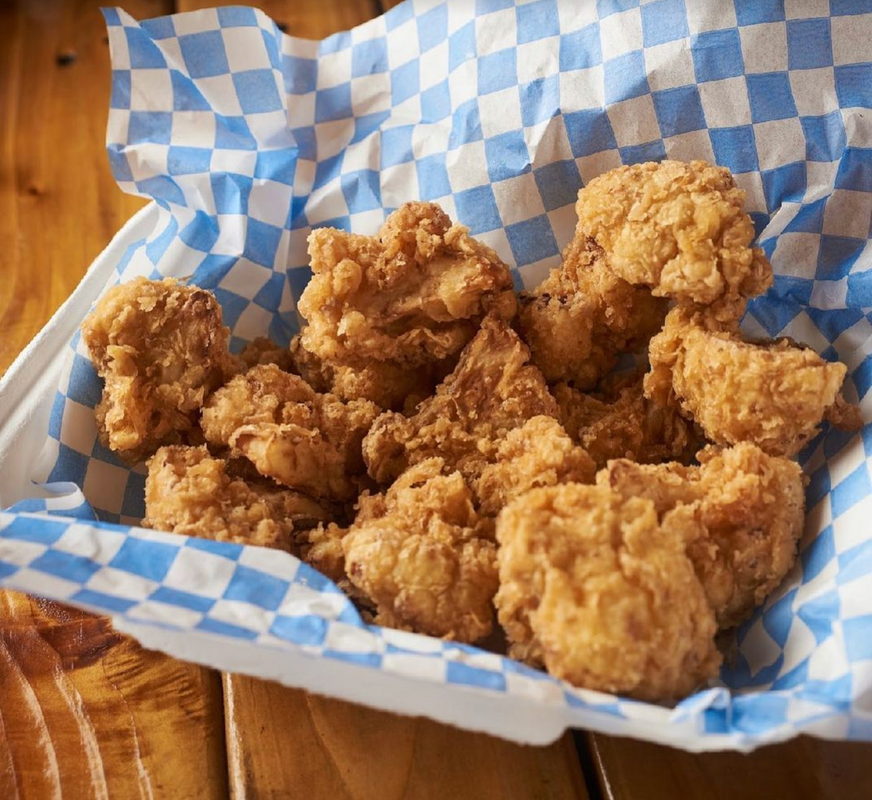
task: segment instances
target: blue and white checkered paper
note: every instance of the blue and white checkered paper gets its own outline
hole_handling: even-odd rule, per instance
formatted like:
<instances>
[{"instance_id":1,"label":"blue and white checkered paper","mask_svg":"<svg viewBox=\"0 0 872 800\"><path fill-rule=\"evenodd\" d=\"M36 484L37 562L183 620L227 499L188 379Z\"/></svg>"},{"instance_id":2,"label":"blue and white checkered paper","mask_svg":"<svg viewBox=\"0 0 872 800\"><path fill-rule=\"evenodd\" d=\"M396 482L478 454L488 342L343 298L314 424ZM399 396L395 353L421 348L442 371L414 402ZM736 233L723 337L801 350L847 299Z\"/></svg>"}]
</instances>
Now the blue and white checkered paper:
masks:
<instances>
[{"instance_id":1,"label":"blue and white checkered paper","mask_svg":"<svg viewBox=\"0 0 872 800\"><path fill-rule=\"evenodd\" d=\"M390 210L412 198L435 200L512 265L518 285L533 285L555 264L573 229L575 192L590 178L617 165L661 158L705 159L733 170L777 274L773 290L753 303L745 323L749 332L792 336L849 365L848 395L869 411L872 373L872 125L871 15L868 3L846 0L590 2L480 0L444 3L413 0L356 29L316 42L284 36L262 12L232 7L138 22L120 10L106 11L114 73L107 149L120 187L153 198L162 216L148 237L130 243L110 283L139 275L184 277L217 293L237 347L259 334L286 342L297 324L294 302L309 277L305 241L312 227L327 225L372 234ZM579 690L490 652L363 625L352 606L330 582L289 556L108 524L135 524L143 513L143 469L128 470L97 442L93 409L101 388L77 335L59 385L35 479L55 486L0 516L0 582L115 616L117 625L186 658L227 668L240 641L253 653L245 671L294 682L294 676L265 665L275 653L312 656L325 674L340 662L354 666L356 677L332 686L307 679L302 684L351 698L353 684L368 687L354 699L527 741L545 741L567 726L590 727L696 749L749 748L804 732L833 738L872 739L872 480L872 424L855 437L829 431L800 456L808 476L808 523L799 562L784 584L737 634L737 656L722 672L721 683L669 709ZM103 522L86 519L92 507Z\"/></svg>"}]
</instances>

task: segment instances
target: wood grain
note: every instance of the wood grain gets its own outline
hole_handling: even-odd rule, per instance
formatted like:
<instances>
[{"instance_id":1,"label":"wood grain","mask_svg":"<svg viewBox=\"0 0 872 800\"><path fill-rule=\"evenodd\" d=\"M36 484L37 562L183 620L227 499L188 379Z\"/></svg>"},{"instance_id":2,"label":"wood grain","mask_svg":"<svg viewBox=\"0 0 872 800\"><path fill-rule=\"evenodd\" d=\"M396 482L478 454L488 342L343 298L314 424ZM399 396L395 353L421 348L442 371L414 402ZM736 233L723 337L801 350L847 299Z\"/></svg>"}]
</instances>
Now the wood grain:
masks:
<instances>
[{"instance_id":1,"label":"wood grain","mask_svg":"<svg viewBox=\"0 0 872 800\"><path fill-rule=\"evenodd\" d=\"M107 620L6 591L0 594L0 797L155 797L225 797L226 769L220 677L213 672L147 651L111 629ZM110 83L109 53L98 2L26 1L15 3L0 1L0 240L3 244L0 289L0 367L1 373L77 284L89 264L142 201L122 194L111 177L104 145ZM170 11L169 3L158 0L125 0L126 9L141 18Z\"/></svg>"},{"instance_id":2,"label":"wood grain","mask_svg":"<svg viewBox=\"0 0 872 800\"><path fill-rule=\"evenodd\" d=\"M559 800L588 797L572 741L568 736L547 748L524 747L421 719L397 716L239 676L224 676L231 796L264 798L299 797L308 800L433 800L445 798L475 798L479 800Z\"/></svg>"},{"instance_id":3,"label":"wood grain","mask_svg":"<svg viewBox=\"0 0 872 800\"><path fill-rule=\"evenodd\" d=\"M75 287L89 264L143 201L119 192L110 172L104 146L110 87L110 67L105 28L97 0L22 0L18 2L0 2L0 239L3 244L0 289L0 371L3 371ZM163 0L135 0L124 4L131 13L147 17L168 11L171 5Z\"/></svg>"},{"instance_id":4,"label":"wood grain","mask_svg":"<svg viewBox=\"0 0 872 800\"><path fill-rule=\"evenodd\" d=\"M111 629L106 620L5 591L0 594L0 798L65 796L72 797L221 797L232 787L235 796L330 798L563 798L587 796L569 737L548 748L524 748L426 721L397 717L239 676L224 676L230 778L228 786L221 687L217 674L145 650ZM105 30L94 0L0 0L0 241L3 245L0 290L0 373L75 287L88 264L143 201L120 193L111 176L103 146L110 82ZM586 737L596 791L609 798L872 797L872 746L800 740L745 756L734 754L691 755L647 744L596 735ZM259 5L293 35L317 39L358 24L399 0L263 0ZM169 0L124 0L123 7L139 19L173 11ZM179 0L176 10L237 3Z\"/></svg>"},{"instance_id":5,"label":"wood grain","mask_svg":"<svg viewBox=\"0 0 872 800\"><path fill-rule=\"evenodd\" d=\"M796 800L818 800L825 798L844 800L865 800L872 796L872 745L859 743L830 742L804 737L786 743L770 746L746 755L732 752L700 754L687 753L648 743L593 734L587 736L603 797L612 800L672 800L677 797L686 800L773 800L778 797Z\"/></svg>"},{"instance_id":6,"label":"wood grain","mask_svg":"<svg viewBox=\"0 0 872 800\"><path fill-rule=\"evenodd\" d=\"M427 721L402 718L242 676L224 675L226 726L231 789L234 797L285 797L370 799L466 797L474 798L569 798L586 796L578 759L569 736L550 748L527 748ZM344 2L340 0L267 0L258 5L292 35L319 39L365 21L381 11L377 2ZM180 11L233 3L210 0L179 0Z\"/></svg>"},{"instance_id":7,"label":"wood grain","mask_svg":"<svg viewBox=\"0 0 872 800\"><path fill-rule=\"evenodd\" d=\"M108 619L95 617L46 601L37 601L9 591L0 595L0 753L0 795L4 800L66 796L71 798L140 797L209 798L226 796L226 764L220 679L216 673L148 651L111 629Z\"/></svg>"},{"instance_id":8,"label":"wood grain","mask_svg":"<svg viewBox=\"0 0 872 800\"><path fill-rule=\"evenodd\" d=\"M322 39L336 32L346 30L362 23L378 15L381 11L378 0L261 0L251 3L265 12L290 35L311 39ZM176 5L178 11L189 11L212 7L241 5L233 0L177 0Z\"/></svg>"}]
</instances>

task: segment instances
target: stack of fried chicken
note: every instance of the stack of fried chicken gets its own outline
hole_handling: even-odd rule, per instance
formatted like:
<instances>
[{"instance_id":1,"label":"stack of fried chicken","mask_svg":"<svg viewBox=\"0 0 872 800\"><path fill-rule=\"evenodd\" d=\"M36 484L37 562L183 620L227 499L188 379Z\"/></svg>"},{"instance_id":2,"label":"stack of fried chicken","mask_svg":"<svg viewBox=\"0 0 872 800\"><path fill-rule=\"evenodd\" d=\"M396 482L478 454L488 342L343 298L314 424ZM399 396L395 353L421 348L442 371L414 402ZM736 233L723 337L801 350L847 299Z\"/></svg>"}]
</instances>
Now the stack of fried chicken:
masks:
<instances>
[{"instance_id":1,"label":"stack of fried chicken","mask_svg":"<svg viewBox=\"0 0 872 800\"><path fill-rule=\"evenodd\" d=\"M497 255L432 203L408 203L391 214L375 238L319 228L308 238L313 276L298 304L307 324L286 350L260 338L235 356L214 295L174 280L134 280L109 290L83 325L84 338L106 386L96 414L103 442L129 463L148 459L145 526L177 533L289 550L335 580L374 623L472 643L490 636L497 615L512 656L581 686L660 702L682 697L715 676L722 659L715 636L746 619L793 567L804 520L804 478L793 457L827 421L852 430L861 426L859 411L839 395L846 369L791 341L747 342L737 328L748 299L767 290L773 275L763 251L750 247L755 231L729 171L702 163L666 161L618 168L593 180L578 193L578 225L558 267L534 290L516 296L510 271ZM621 353L648 353L645 373L614 373Z\"/></svg>"}]
</instances>

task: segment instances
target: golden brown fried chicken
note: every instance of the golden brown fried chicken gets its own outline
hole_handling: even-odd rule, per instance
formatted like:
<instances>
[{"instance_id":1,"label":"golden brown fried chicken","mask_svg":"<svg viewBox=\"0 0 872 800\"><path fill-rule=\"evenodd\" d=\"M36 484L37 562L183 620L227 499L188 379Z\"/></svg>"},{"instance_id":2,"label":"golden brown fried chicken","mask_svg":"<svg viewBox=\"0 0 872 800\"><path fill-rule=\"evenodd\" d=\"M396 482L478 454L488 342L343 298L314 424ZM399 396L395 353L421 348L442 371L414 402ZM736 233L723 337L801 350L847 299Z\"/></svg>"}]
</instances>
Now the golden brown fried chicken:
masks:
<instances>
[{"instance_id":1,"label":"golden brown fried chicken","mask_svg":"<svg viewBox=\"0 0 872 800\"><path fill-rule=\"evenodd\" d=\"M327 228L313 230L308 241L313 276L300 299L299 310L309 323L301 334L304 347L325 361L361 367L372 361L390 361L407 368L444 360L459 352L474 336L479 320L490 310L508 320L517 310L510 271L493 250L469 237L466 227L451 222L437 205L430 203L406 203L389 216L377 237L361 236Z\"/></svg>"},{"instance_id":2,"label":"golden brown fried chicken","mask_svg":"<svg viewBox=\"0 0 872 800\"><path fill-rule=\"evenodd\" d=\"M336 584L347 590L350 587L343 585L348 583L345 574L345 561L342 546L342 541L348 530L335 523L330 523L326 525L319 525L300 534L296 540L302 560L309 564Z\"/></svg>"},{"instance_id":3,"label":"golden brown fried chicken","mask_svg":"<svg viewBox=\"0 0 872 800\"><path fill-rule=\"evenodd\" d=\"M543 663L552 674L581 687L630 695L645 700L667 700L684 696L716 674L721 658L714 644L715 619L685 551L685 541L668 519L660 524L652 501L640 498L626 499L605 487L569 484L530 491L509 504L496 520L500 587L495 599L500 621L510 641L509 655L536 664ZM687 516L686 510L672 511L674 517Z\"/></svg>"},{"instance_id":4,"label":"golden brown fried chicken","mask_svg":"<svg viewBox=\"0 0 872 800\"><path fill-rule=\"evenodd\" d=\"M750 246L755 236L753 222L743 210L745 193L736 187L729 170L698 161L687 163L667 160L617 168L597 177L580 190L576 207L578 218L577 234L592 236L604 250L610 268L628 283L650 287L654 295L673 298L681 302L740 304L741 299L761 294L772 284L772 271L763 251Z\"/></svg>"},{"instance_id":5,"label":"golden brown fried chicken","mask_svg":"<svg viewBox=\"0 0 872 800\"><path fill-rule=\"evenodd\" d=\"M345 404L333 395L316 393L301 377L284 372L271 363L254 367L246 373L235 377L212 396L204 409L201 424L209 444L229 447L252 462L260 473L291 487L318 497L344 501L353 499L361 488L355 478L363 472L361 441L380 410L375 404L360 399Z\"/></svg>"},{"instance_id":6,"label":"golden brown fried chicken","mask_svg":"<svg viewBox=\"0 0 872 800\"><path fill-rule=\"evenodd\" d=\"M689 556L704 587L719 624L723 628L739 624L779 585L794 563L804 523L804 494L803 477L799 466L789 459L767 455L755 445L746 443L727 449L707 448L699 454L700 467L685 467L678 464L640 465L624 460L613 461L597 477L597 482L626 498L644 497L653 501L660 515L682 506L694 511L693 530L687 534Z\"/></svg>"},{"instance_id":7,"label":"golden brown fried chicken","mask_svg":"<svg viewBox=\"0 0 872 800\"><path fill-rule=\"evenodd\" d=\"M279 486L269 481L250 482L231 475L226 460L211 457L206 447L169 446L160 448L149 461L145 492L146 516L143 525L154 529L246 545L272 547L291 551L293 531L310 528L329 519L329 511L306 495Z\"/></svg>"},{"instance_id":8,"label":"golden brown fried chicken","mask_svg":"<svg viewBox=\"0 0 872 800\"><path fill-rule=\"evenodd\" d=\"M284 371L295 371L294 359L289 349L281 347L265 337L257 337L244 348L238 357L245 369L250 369L256 366L266 364L274 364Z\"/></svg>"},{"instance_id":9,"label":"golden brown fried chicken","mask_svg":"<svg viewBox=\"0 0 872 800\"><path fill-rule=\"evenodd\" d=\"M466 480L474 483L487 463L494 461L500 442L510 431L520 427L531 417L542 415L557 417L557 407L539 370L529 363L530 351L503 320L490 316L484 320L480 331L463 352L457 367L437 388L435 395L423 401L412 418L391 412L380 415L363 442L364 457L371 477L380 483L390 483L409 466L434 456L442 457L450 468L459 470Z\"/></svg>"},{"instance_id":10,"label":"golden brown fried chicken","mask_svg":"<svg viewBox=\"0 0 872 800\"><path fill-rule=\"evenodd\" d=\"M222 324L221 308L212 294L194 286L186 286L170 278L158 282L137 278L129 282L112 287L100 300L82 324L82 334L98 373L104 380L103 396L96 409L97 423L102 443L130 463L141 460L154 452L160 445L187 442L191 434L198 435L197 419L205 398L234 372L235 364L228 351L229 331Z\"/></svg>"},{"instance_id":11,"label":"golden brown fried chicken","mask_svg":"<svg viewBox=\"0 0 872 800\"><path fill-rule=\"evenodd\" d=\"M390 361L370 361L360 366L350 366L326 362L304 349L299 335L291 342L296 371L317 391L331 393L346 401L362 399L372 401L382 408L393 410L413 409L417 403L432 394L439 374L434 365L429 364L413 368L404 367Z\"/></svg>"},{"instance_id":12,"label":"golden brown fried chicken","mask_svg":"<svg viewBox=\"0 0 872 800\"><path fill-rule=\"evenodd\" d=\"M530 347L534 362L548 381L567 381L581 389L592 389L599 379L613 368L621 352L639 350L661 326L666 312L666 301L653 297L648 289L631 286L609 269L601 248L587 236L577 234L565 251L561 267L552 271L536 289L522 295L519 323L523 338Z\"/></svg>"},{"instance_id":13,"label":"golden brown fried chicken","mask_svg":"<svg viewBox=\"0 0 872 800\"><path fill-rule=\"evenodd\" d=\"M622 386L613 395L592 395L583 393L565 384L559 384L552 389L558 404L561 423L573 440L585 449L600 469L611 459L626 458L645 463L654 463L667 460L690 461L702 445L702 439L694 429L694 425L686 420L672 407L662 407L645 398L642 391L642 377Z\"/></svg>"},{"instance_id":14,"label":"golden brown fried chicken","mask_svg":"<svg viewBox=\"0 0 872 800\"><path fill-rule=\"evenodd\" d=\"M829 409L834 406L847 369L843 364L827 362L813 351L784 340L763 344L742 341L734 326L723 326L709 318L705 312L691 307L678 307L669 312L663 331L652 339L649 350L651 372L645 377L644 389L647 396L663 407L673 406L697 422L711 442L727 445L745 441L754 443L771 455L793 455L815 436ZM846 424L859 420L840 409L835 421Z\"/></svg>"},{"instance_id":15,"label":"golden brown fried chicken","mask_svg":"<svg viewBox=\"0 0 872 800\"><path fill-rule=\"evenodd\" d=\"M448 471L442 459L432 458L421 462L409 469L382 495L362 497L360 513L342 540L347 575L356 588L369 598L377 611L375 621L379 624L464 642L473 642L489 635L493 622L492 598L497 589L496 553L492 521L479 517L474 509L472 493L459 473Z\"/></svg>"},{"instance_id":16,"label":"golden brown fried chicken","mask_svg":"<svg viewBox=\"0 0 872 800\"><path fill-rule=\"evenodd\" d=\"M302 343L302 334L298 333L291 339L290 348L294 369L285 371L294 371L302 377L318 393L329 393L333 384L334 371L332 366L316 355L305 348Z\"/></svg>"},{"instance_id":17,"label":"golden brown fried chicken","mask_svg":"<svg viewBox=\"0 0 872 800\"><path fill-rule=\"evenodd\" d=\"M484 467L480 477L474 484L475 494L480 503L479 510L481 514L495 516L509 501L531 489L571 482L590 483L594 480L596 469L594 462L584 449L575 445L558 421L548 416L537 416L530 419L521 427L509 432L498 448L495 462Z\"/></svg>"}]
</instances>

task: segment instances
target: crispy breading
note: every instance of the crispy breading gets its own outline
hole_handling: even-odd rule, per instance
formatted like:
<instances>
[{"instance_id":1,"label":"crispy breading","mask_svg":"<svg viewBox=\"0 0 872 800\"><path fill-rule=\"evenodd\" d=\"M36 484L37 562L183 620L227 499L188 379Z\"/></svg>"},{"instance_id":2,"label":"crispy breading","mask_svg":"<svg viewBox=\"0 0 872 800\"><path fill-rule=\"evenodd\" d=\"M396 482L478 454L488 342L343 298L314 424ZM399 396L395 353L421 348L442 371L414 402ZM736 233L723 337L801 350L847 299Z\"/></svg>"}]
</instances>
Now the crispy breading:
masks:
<instances>
[{"instance_id":1,"label":"crispy breading","mask_svg":"<svg viewBox=\"0 0 872 800\"><path fill-rule=\"evenodd\" d=\"M423 401L411 418L392 412L384 413L375 421L363 444L364 457L371 477L380 483L390 483L409 466L434 456L442 457L450 468L459 470L468 481L475 482L485 465L494 460L501 440L513 429L521 427L530 418L538 415L557 416L557 406L540 371L529 362L530 351L503 320L490 316L484 320L480 331L463 352L457 367L437 388L435 395Z\"/></svg>"},{"instance_id":2,"label":"crispy breading","mask_svg":"<svg viewBox=\"0 0 872 800\"><path fill-rule=\"evenodd\" d=\"M727 304L763 293L772 284L772 269L762 250L750 247L755 235L753 222L744 209L745 192L737 188L729 170L698 161L688 163L666 160L616 168L595 178L579 191L576 209L578 216L577 234L592 236L604 250L610 267L617 275L632 284L650 287L654 295L673 298L682 302L712 303L720 300Z\"/></svg>"},{"instance_id":3,"label":"crispy breading","mask_svg":"<svg viewBox=\"0 0 872 800\"><path fill-rule=\"evenodd\" d=\"M572 439L586 450L599 468L603 467L609 459L626 458L645 463L654 463L667 460L690 461L703 445L704 440L691 423L686 420L672 407L662 407L644 397L641 377L620 387L614 394L598 395L585 394L563 383L556 385L552 391L558 404L560 421Z\"/></svg>"},{"instance_id":4,"label":"crispy breading","mask_svg":"<svg viewBox=\"0 0 872 800\"><path fill-rule=\"evenodd\" d=\"M491 521L478 516L474 508L472 493L461 475L447 469L442 459L432 458L418 463L402 475L384 494L365 498L357 518L342 540L347 575L356 588L369 598L376 610L375 623L464 642L473 642L488 635L493 625L492 598L497 589L496 552Z\"/></svg>"},{"instance_id":5,"label":"crispy breading","mask_svg":"<svg viewBox=\"0 0 872 800\"><path fill-rule=\"evenodd\" d=\"M316 391L333 393L341 399L347 401L360 399L372 401L381 408L387 410L414 409L418 402L433 394L438 372L434 365L428 364L413 368L404 367L393 362L372 360L359 366L350 366L323 361L316 355L306 350L298 336L292 341L295 369Z\"/></svg>"},{"instance_id":6,"label":"crispy breading","mask_svg":"<svg viewBox=\"0 0 872 800\"><path fill-rule=\"evenodd\" d=\"M582 687L656 701L682 697L716 674L721 658L714 644L715 619L685 551L685 541L668 519L660 524L652 502L642 498L626 499L604 487L569 484L530 491L509 504L497 518L498 555L500 586L494 602L510 643L510 655L537 665L543 662L550 673ZM686 516L686 511L676 510L673 516Z\"/></svg>"},{"instance_id":7,"label":"crispy breading","mask_svg":"<svg viewBox=\"0 0 872 800\"><path fill-rule=\"evenodd\" d=\"M498 448L495 462L484 467L474 487L481 514L495 516L509 501L533 488L571 482L592 483L597 468L586 451L573 443L558 421L548 416L536 416L526 421L523 426L510 431Z\"/></svg>"},{"instance_id":8,"label":"crispy breading","mask_svg":"<svg viewBox=\"0 0 872 800\"><path fill-rule=\"evenodd\" d=\"M103 395L96 409L97 424L102 443L130 463L143 460L163 444L197 442L197 417L206 397L235 372L235 363L228 351L229 331L222 323L221 309L212 293L194 286L187 286L171 278L158 281L137 278L113 287L101 298L82 324L82 334L98 374L104 379Z\"/></svg>"},{"instance_id":9,"label":"crispy breading","mask_svg":"<svg viewBox=\"0 0 872 800\"><path fill-rule=\"evenodd\" d=\"M794 455L816 435L828 409L834 405L847 370L843 364L827 362L811 349L799 347L786 339L762 344L743 341L733 326L724 326L709 318L705 311L691 307L677 307L668 314L663 330L652 339L649 350L651 369L644 382L645 395L663 407L673 406L698 423L708 438L717 444L728 445L746 441L754 443L771 455ZM847 424L859 421L859 414L853 419L843 413L836 421Z\"/></svg>"},{"instance_id":10,"label":"crispy breading","mask_svg":"<svg viewBox=\"0 0 872 800\"><path fill-rule=\"evenodd\" d=\"M327 361L361 367L372 361L392 361L407 368L444 360L459 352L474 336L478 323L489 310L507 319L513 316L517 307L510 272L494 251L470 237L466 228L452 222L437 205L430 203L406 203L389 216L377 237L360 236L329 228L315 229L308 239L313 276L299 300L299 311L308 321L301 340L306 349Z\"/></svg>"},{"instance_id":11,"label":"crispy breading","mask_svg":"<svg viewBox=\"0 0 872 800\"><path fill-rule=\"evenodd\" d=\"M254 367L246 373L235 377L212 396L204 409L201 424L208 443L218 446L229 446L235 452L249 459L261 473L291 487L318 497L339 500L352 500L360 490L359 481L354 479L363 472L361 441L380 410L373 402L359 400L344 403L333 395L317 393L299 376L284 372L271 363Z\"/></svg>"},{"instance_id":12,"label":"crispy breading","mask_svg":"<svg viewBox=\"0 0 872 800\"><path fill-rule=\"evenodd\" d=\"M206 447L167 446L159 449L149 461L145 490L146 514L143 525L154 529L246 545L253 545L292 550L292 536L295 531L308 529L330 519L329 510L308 496L279 486L271 481L247 481L232 475L225 460L211 457Z\"/></svg>"},{"instance_id":13,"label":"crispy breading","mask_svg":"<svg viewBox=\"0 0 872 800\"><path fill-rule=\"evenodd\" d=\"M296 371L294 360L289 349L279 346L266 337L257 337L252 341L240 352L238 357L245 369L250 369L255 366L266 364L274 364L284 371Z\"/></svg>"},{"instance_id":14,"label":"crispy breading","mask_svg":"<svg viewBox=\"0 0 872 800\"><path fill-rule=\"evenodd\" d=\"M693 509L695 532L688 536L688 553L722 629L739 624L779 585L794 564L804 522L804 481L799 465L786 458L769 456L753 444L746 443L727 449L707 448L699 454L700 467L685 467L679 464L641 465L624 460L613 461L597 477L597 482L626 498L645 497L652 501L661 516L678 507Z\"/></svg>"},{"instance_id":15,"label":"crispy breading","mask_svg":"<svg viewBox=\"0 0 872 800\"><path fill-rule=\"evenodd\" d=\"M522 294L519 324L522 336L531 349L533 361L549 382L566 381L581 389L592 389L599 379L613 368L621 352L639 350L661 326L666 312L666 301L653 297L648 289L632 286L609 270L601 248L589 237L577 234L563 253L563 263L532 291Z\"/></svg>"}]
</instances>

